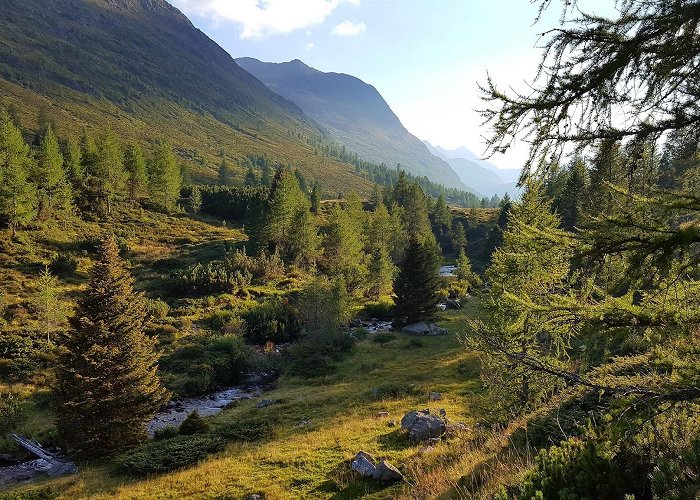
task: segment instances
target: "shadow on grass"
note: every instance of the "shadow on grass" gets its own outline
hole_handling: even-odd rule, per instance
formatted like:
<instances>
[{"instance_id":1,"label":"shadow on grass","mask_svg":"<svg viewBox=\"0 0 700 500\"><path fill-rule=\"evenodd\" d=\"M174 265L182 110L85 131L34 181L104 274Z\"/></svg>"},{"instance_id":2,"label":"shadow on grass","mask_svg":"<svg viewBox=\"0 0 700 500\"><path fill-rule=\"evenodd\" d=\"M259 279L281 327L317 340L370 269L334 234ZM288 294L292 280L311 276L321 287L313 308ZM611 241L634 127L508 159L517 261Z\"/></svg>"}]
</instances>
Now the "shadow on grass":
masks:
<instances>
[{"instance_id":1,"label":"shadow on grass","mask_svg":"<svg viewBox=\"0 0 700 500\"><path fill-rule=\"evenodd\" d=\"M397 428L396 430L378 437L377 441L382 450L391 451L398 451L403 450L412 446L408 438L408 435Z\"/></svg>"}]
</instances>

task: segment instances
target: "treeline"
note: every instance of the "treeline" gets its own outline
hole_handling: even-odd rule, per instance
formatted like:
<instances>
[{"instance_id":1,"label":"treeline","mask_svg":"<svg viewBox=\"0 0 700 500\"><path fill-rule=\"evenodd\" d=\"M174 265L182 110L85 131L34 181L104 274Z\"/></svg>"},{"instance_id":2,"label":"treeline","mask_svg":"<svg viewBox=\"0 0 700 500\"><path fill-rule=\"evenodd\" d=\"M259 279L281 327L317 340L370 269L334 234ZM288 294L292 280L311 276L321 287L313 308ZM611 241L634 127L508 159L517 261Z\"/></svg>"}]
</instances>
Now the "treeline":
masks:
<instances>
[{"instance_id":1,"label":"treeline","mask_svg":"<svg viewBox=\"0 0 700 500\"><path fill-rule=\"evenodd\" d=\"M52 127L47 125L39 134L32 148L26 143L22 133L7 112L0 112L0 216L11 229L14 236L19 228L35 219L47 219L77 210L103 215L111 214L115 203L124 201L137 202L146 200L159 209L170 211L174 209L180 196L182 174L170 145L163 141L155 141L148 155L135 143L122 144L117 136L108 129L94 136L86 130L80 138L69 137L62 140L56 136Z\"/></svg>"},{"instance_id":2,"label":"treeline","mask_svg":"<svg viewBox=\"0 0 700 500\"><path fill-rule=\"evenodd\" d=\"M375 183L386 187L395 185L398 181L400 173L403 172L400 164L394 169L390 168L384 164L377 164L360 159L356 153L347 151L344 145L339 145L320 138L311 138L307 141L315 148L315 153L325 157L332 158L353 165L357 174ZM492 208L498 206L500 199L496 196L480 198L472 193L454 188L448 188L440 184L432 182L425 176L418 177L404 172L410 181L418 183L426 194L434 198L442 197L448 202L455 205L468 208L473 207Z\"/></svg>"}]
</instances>

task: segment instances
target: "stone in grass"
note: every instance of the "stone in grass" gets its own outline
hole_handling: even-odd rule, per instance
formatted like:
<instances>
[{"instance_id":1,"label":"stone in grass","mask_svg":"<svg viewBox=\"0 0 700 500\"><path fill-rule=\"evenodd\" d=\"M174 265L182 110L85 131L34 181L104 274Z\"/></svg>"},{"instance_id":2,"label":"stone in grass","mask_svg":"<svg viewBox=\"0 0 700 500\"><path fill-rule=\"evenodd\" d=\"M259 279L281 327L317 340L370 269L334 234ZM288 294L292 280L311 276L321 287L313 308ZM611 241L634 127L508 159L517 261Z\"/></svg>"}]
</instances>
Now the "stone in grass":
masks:
<instances>
[{"instance_id":1,"label":"stone in grass","mask_svg":"<svg viewBox=\"0 0 700 500\"><path fill-rule=\"evenodd\" d=\"M359 451L351 462L351 469L357 472L364 477L374 477L376 470L372 456L365 452Z\"/></svg>"},{"instance_id":2,"label":"stone in grass","mask_svg":"<svg viewBox=\"0 0 700 500\"><path fill-rule=\"evenodd\" d=\"M431 336L446 335L449 333L446 329L439 327L432 323L421 322L417 323L411 324L402 328L402 332L412 335L421 336Z\"/></svg>"},{"instance_id":3,"label":"stone in grass","mask_svg":"<svg viewBox=\"0 0 700 500\"><path fill-rule=\"evenodd\" d=\"M412 411L403 416L401 423L401 428L408 433L409 440L416 442L425 441L429 439L442 436L446 430L446 423L442 418L436 415L431 415L428 409L420 411Z\"/></svg>"},{"instance_id":4,"label":"stone in grass","mask_svg":"<svg viewBox=\"0 0 700 500\"><path fill-rule=\"evenodd\" d=\"M270 399L263 399L257 403L256 408L261 409L259 408L264 408L278 403L279 401L278 400Z\"/></svg>"},{"instance_id":5,"label":"stone in grass","mask_svg":"<svg viewBox=\"0 0 700 500\"><path fill-rule=\"evenodd\" d=\"M399 470L386 460L382 460L375 468L374 477L376 480L386 482L392 482L403 481L404 479L403 475Z\"/></svg>"}]
</instances>

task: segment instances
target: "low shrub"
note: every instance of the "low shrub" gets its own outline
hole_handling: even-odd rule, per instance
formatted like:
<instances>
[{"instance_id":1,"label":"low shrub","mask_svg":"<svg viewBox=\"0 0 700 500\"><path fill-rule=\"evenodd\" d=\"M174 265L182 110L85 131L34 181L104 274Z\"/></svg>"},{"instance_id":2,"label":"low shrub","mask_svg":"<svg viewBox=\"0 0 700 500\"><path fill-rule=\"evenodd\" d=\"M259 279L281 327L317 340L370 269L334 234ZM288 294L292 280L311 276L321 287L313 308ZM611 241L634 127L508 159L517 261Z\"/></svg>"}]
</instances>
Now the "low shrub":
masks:
<instances>
[{"instance_id":1,"label":"low shrub","mask_svg":"<svg viewBox=\"0 0 700 500\"><path fill-rule=\"evenodd\" d=\"M377 401L399 399L416 395L417 391L414 385L410 384L386 384L372 389L370 393L371 399Z\"/></svg>"},{"instance_id":2,"label":"low shrub","mask_svg":"<svg viewBox=\"0 0 700 500\"><path fill-rule=\"evenodd\" d=\"M277 420L271 417L260 418L244 419L218 425L212 432L217 435L227 440L251 442L273 437L275 433L275 427Z\"/></svg>"},{"instance_id":3,"label":"low shrub","mask_svg":"<svg viewBox=\"0 0 700 500\"><path fill-rule=\"evenodd\" d=\"M4 391L0 391L0 436L3 436L13 430L19 423L21 419L21 401L19 397L11 392L2 390Z\"/></svg>"},{"instance_id":4,"label":"low shrub","mask_svg":"<svg viewBox=\"0 0 700 500\"><path fill-rule=\"evenodd\" d=\"M170 308L167 303L160 299L146 299L147 314L151 318L156 320L160 320L164 319L168 315Z\"/></svg>"},{"instance_id":5,"label":"low shrub","mask_svg":"<svg viewBox=\"0 0 700 500\"><path fill-rule=\"evenodd\" d=\"M300 331L300 324L298 313L287 301L278 298L267 300L253 307L242 314L246 324L246 337L249 342L260 345L264 344L269 341L280 343L290 342L298 338Z\"/></svg>"},{"instance_id":6,"label":"low shrub","mask_svg":"<svg viewBox=\"0 0 700 500\"><path fill-rule=\"evenodd\" d=\"M382 347L386 344L396 339L396 335L388 332L379 332L372 337L372 342L380 344Z\"/></svg>"},{"instance_id":7,"label":"low shrub","mask_svg":"<svg viewBox=\"0 0 700 500\"><path fill-rule=\"evenodd\" d=\"M178 436L179 432L178 428L174 426L166 426L165 428L159 429L154 432L154 440L160 440L168 439Z\"/></svg>"},{"instance_id":8,"label":"low shrub","mask_svg":"<svg viewBox=\"0 0 700 500\"><path fill-rule=\"evenodd\" d=\"M196 410L191 413L188 416L182 423L179 428L179 435L188 435L201 434L206 433L209 429L209 425L207 421L202 418Z\"/></svg>"},{"instance_id":9,"label":"low shrub","mask_svg":"<svg viewBox=\"0 0 700 500\"><path fill-rule=\"evenodd\" d=\"M136 476L143 476L160 474L184 468L197 463L211 454L222 450L225 446L225 441L219 437L205 434L186 436L179 436L165 440L149 442L130 451L117 458L116 463L122 472Z\"/></svg>"},{"instance_id":10,"label":"low shrub","mask_svg":"<svg viewBox=\"0 0 700 500\"><path fill-rule=\"evenodd\" d=\"M348 332L339 331L337 332L317 332L308 336L303 340L293 345L286 350L287 362L286 370L288 374L305 377L314 377L326 375L334 372L336 368L335 363L350 353L354 346L356 341Z\"/></svg>"},{"instance_id":11,"label":"low shrub","mask_svg":"<svg viewBox=\"0 0 700 500\"><path fill-rule=\"evenodd\" d=\"M78 266L78 260L74 257L68 254L62 253L58 253L48 265L49 270L54 276L65 277L73 276L77 270Z\"/></svg>"},{"instance_id":12,"label":"low shrub","mask_svg":"<svg viewBox=\"0 0 700 500\"><path fill-rule=\"evenodd\" d=\"M366 304L360 313L362 317L369 319L371 318L384 319L391 319L393 315L394 303L390 300L383 300L375 302L370 302Z\"/></svg>"}]
</instances>

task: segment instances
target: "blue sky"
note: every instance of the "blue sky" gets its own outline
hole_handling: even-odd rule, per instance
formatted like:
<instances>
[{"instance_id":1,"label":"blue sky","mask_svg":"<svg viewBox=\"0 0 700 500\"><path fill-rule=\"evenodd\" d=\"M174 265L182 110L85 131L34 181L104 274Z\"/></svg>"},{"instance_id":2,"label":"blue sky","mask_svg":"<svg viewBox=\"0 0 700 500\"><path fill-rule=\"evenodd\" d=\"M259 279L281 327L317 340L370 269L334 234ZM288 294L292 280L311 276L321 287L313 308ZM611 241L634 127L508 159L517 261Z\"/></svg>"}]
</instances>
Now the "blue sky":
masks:
<instances>
[{"instance_id":1,"label":"blue sky","mask_svg":"<svg viewBox=\"0 0 700 500\"><path fill-rule=\"evenodd\" d=\"M538 34L557 26L562 11L557 4L534 26L538 5L526 0L168 0L189 16L192 22L235 57L248 56L275 63L298 58L319 70L347 73L358 77L377 88L409 131L420 138L448 148L467 147L479 155L484 149L482 136L488 133L475 110L483 106L477 96L477 81L484 81L487 70L500 85L522 88L524 80L532 80L539 59ZM503 168L519 167L527 153L526 145L517 145L509 154L491 157L491 161ZM599 14L612 12L614 0L582 0L580 5Z\"/></svg>"}]
</instances>

